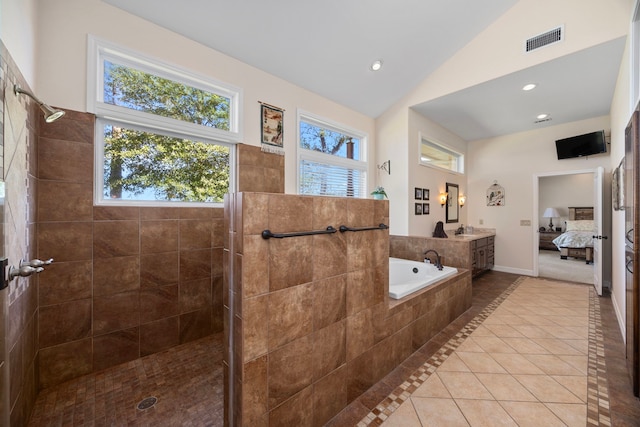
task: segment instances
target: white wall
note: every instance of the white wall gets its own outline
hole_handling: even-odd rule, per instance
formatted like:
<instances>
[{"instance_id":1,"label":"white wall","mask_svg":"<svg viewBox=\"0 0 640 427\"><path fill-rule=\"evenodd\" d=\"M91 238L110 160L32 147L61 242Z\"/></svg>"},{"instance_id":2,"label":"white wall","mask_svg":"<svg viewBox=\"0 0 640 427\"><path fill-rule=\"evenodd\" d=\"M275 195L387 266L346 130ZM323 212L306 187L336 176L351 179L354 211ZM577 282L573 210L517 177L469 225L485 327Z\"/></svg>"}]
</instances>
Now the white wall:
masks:
<instances>
[{"instance_id":1,"label":"white wall","mask_svg":"<svg viewBox=\"0 0 640 427\"><path fill-rule=\"evenodd\" d=\"M589 207L594 206L593 189L593 174L590 173L586 174L580 174L549 176L544 176L539 179L539 188L538 221L539 227L542 226L548 227L549 222L549 218L544 218L543 214L546 209L550 207L557 209L561 216L553 219L554 228L559 227L565 228L565 221L569 219L569 212L568 207Z\"/></svg>"},{"instance_id":2,"label":"white wall","mask_svg":"<svg viewBox=\"0 0 640 427\"><path fill-rule=\"evenodd\" d=\"M460 139L454 135L447 135L436 125L423 121L421 125L412 125L417 121L408 110L412 106L465 88L492 79L626 35L628 29L629 11L631 0L567 0L560 2L552 0L521 0L501 17L393 106L377 120L377 153L386 153L403 144L409 146L407 173L387 176L388 186L399 189L412 189L415 182L422 182L427 189L439 187L450 178L447 174L428 174L417 167L417 150L412 149L419 137L417 132L425 132L439 135L443 143L456 146ZM390 200L391 234L423 234L431 228L437 216L425 220L413 218L413 202L404 198L398 204L394 198ZM525 39L553 28L560 24L565 24L566 36L564 42L549 49L541 49L533 54L523 54L523 44ZM489 224L504 223L511 219L508 208L501 211L492 211L493 217L487 217L489 212L483 213ZM512 149L496 154L506 164L518 159L517 155L527 155L527 146L521 150ZM473 211L472 207L462 209L461 221L472 222L464 217ZM479 179L468 170L466 178L468 184ZM467 196L470 201L479 196L468 189ZM495 173L496 177L481 184L487 188L499 174ZM467 150L467 161L474 156ZM517 265L531 264L521 260ZM605 125L599 128L610 129L609 123ZM569 130L566 136L577 135Z\"/></svg>"},{"instance_id":3,"label":"white wall","mask_svg":"<svg viewBox=\"0 0 640 427\"><path fill-rule=\"evenodd\" d=\"M0 3L0 38L6 47L32 89L37 92L37 87L35 87L35 82L37 47L35 44L37 28L37 0L2 0Z\"/></svg>"},{"instance_id":4,"label":"white wall","mask_svg":"<svg viewBox=\"0 0 640 427\"><path fill-rule=\"evenodd\" d=\"M39 23L40 29L37 43L39 50L37 70L38 96L49 104L78 111L86 111L87 34L91 34L204 76L209 76L243 89L243 125L244 143L254 145L260 144L259 100L284 109L285 192L296 193L296 110L301 109L367 133L369 137L369 149L366 156L370 160L369 187L373 185L375 178L375 127L374 120L234 59L97 0L66 0L46 1L38 2Z\"/></svg>"},{"instance_id":5,"label":"white wall","mask_svg":"<svg viewBox=\"0 0 640 427\"><path fill-rule=\"evenodd\" d=\"M461 138L409 108L409 118L408 163L409 179L408 183L409 203L408 217L409 235L431 236L437 222L442 221L445 225L445 230L454 229L467 222L467 206L459 210L459 222L446 224L445 208L438 203L438 193L445 192L447 183L459 184L459 194L467 195L466 175L419 164L421 136L433 142L444 144L449 148L464 155L467 149L467 143ZM414 201L413 196L415 187L429 188L430 192L430 215L414 215Z\"/></svg>"},{"instance_id":6,"label":"white wall","mask_svg":"<svg viewBox=\"0 0 640 427\"><path fill-rule=\"evenodd\" d=\"M631 94L631 49L629 36L622 60L610 113L611 119L611 142L610 168L615 168L624 156L624 131L633 110ZM623 339L626 339L625 328L625 251L624 236L625 232L624 211L611 211L612 257L612 303L617 315ZM627 26L630 30L633 5L630 5Z\"/></svg>"},{"instance_id":7,"label":"white wall","mask_svg":"<svg viewBox=\"0 0 640 427\"><path fill-rule=\"evenodd\" d=\"M604 154L582 158L558 160L555 148L555 140L572 135L576 135L609 128L609 115L597 118L473 142L469 144L467 155L469 160L468 187L468 223L478 227L481 219L485 227L496 228L495 262L498 269L526 273L533 271L533 239L537 238L538 214L533 212L534 202L538 195L534 193L534 176L538 174L593 169L599 166L605 167L605 172L609 174L610 154ZM505 190L505 207L486 206L486 191L495 179ZM520 220L531 220L531 226L520 226Z\"/></svg>"}]
</instances>

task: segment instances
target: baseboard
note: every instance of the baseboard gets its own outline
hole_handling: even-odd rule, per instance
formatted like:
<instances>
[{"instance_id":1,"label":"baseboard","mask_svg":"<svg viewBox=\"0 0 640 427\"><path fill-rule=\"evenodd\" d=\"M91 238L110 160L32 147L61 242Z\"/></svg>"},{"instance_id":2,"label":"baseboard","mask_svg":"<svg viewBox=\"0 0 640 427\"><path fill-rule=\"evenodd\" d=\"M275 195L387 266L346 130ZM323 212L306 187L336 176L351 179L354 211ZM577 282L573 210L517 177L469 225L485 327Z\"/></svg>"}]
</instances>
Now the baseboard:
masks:
<instances>
[{"instance_id":1,"label":"baseboard","mask_svg":"<svg viewBox=\"0 0 640 427\"><path fill-rule=\"evenodd\" d=\"M520 269L510 267L494 265L493 270L501 272L530 276L533 276L533 272L532 270Z\"/></svg>"},{"instance_id":2,"label":"baseboard","mask_svg":"<svg viewBox=\"0 0 640 427\"><path fill-rule=\"evenodd\" d=\"M621 314L621 312L614 293L611 294L611 299L614 310L619 326L622 336L623 342L627 343L626 342L626 323Z\"/></svg>"}]
</instances>

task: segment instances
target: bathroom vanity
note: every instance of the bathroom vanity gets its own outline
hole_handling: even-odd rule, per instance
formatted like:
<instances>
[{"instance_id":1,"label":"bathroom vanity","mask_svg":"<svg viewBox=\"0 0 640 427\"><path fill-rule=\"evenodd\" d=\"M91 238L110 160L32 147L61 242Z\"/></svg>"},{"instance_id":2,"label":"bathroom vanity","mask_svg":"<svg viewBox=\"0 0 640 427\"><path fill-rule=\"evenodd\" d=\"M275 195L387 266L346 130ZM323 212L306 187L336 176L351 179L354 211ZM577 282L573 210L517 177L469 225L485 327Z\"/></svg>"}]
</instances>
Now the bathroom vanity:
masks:
<instances>
[{"instance_id":1,"label":"bathroom vanity","mask_svg":"<svg viewBox=\"0 0 640 427\"><path fill-rule=\"evenodd\" d=\"M472 234L465 234L455 235L455 230L445 230L449 238L439 238L419 236L390 236L390 256L395 257L420 261L424 259L423 253L428 249L434 249L441 256L443 265L467 269L472 272L472 276L476 276L488 270L492 269L495 261L495 229L482 229L476 228Z\"/></svg>"}]
</instances>

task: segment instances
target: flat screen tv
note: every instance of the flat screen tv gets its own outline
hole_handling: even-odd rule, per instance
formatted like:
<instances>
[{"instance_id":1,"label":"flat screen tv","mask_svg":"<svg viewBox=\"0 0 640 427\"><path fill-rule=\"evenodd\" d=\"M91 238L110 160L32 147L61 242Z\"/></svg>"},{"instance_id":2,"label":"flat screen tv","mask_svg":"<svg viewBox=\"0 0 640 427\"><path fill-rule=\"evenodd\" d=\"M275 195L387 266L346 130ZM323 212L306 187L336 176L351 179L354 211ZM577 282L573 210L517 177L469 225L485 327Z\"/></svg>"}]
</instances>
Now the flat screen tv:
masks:
<instances>
[{"instance_id":1,"label":"flat screen tv","mask_svg":"<svg viewBox=\"0 0 640 427\"><path fill-rule=\"evenodd\" d=\"M558 160L563 159L587 156L606 152L606 144L604 130L557 140L555 140Z\"/></svg>"}]
</instances>

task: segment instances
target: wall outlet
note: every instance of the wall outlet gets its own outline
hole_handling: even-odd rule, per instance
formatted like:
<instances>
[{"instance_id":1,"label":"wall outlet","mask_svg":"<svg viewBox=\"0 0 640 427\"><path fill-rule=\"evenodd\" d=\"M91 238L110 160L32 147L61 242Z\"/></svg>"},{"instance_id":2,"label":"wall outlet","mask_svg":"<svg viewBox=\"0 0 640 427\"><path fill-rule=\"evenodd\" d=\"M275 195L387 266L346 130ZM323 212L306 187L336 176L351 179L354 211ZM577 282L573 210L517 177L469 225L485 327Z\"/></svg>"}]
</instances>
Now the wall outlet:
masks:
<instances>
[{"instance_id":1,"label":"wall outlet","mask_svg":"<svg viewBox=\"0 0 640 427\"><path fill-rule=\"evenodd\" d=\"M523 226L531 226L531 220L520 220L520 225Z\"/></svg>"},{"instance_id":2,"label":"wall outlet","mask_svg":"<svg viewBox=\"0 0 640 427\"><path fill-rule=\"evenodd\" d=\"M483 225L484 222L483 219L479 219L479 225Z\"/></svg>"}]
</instances>

